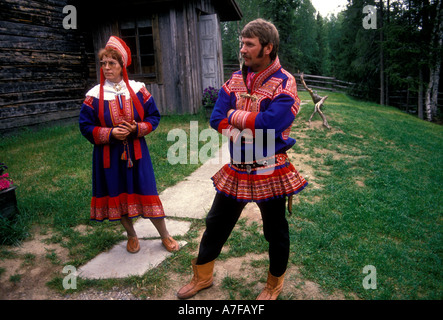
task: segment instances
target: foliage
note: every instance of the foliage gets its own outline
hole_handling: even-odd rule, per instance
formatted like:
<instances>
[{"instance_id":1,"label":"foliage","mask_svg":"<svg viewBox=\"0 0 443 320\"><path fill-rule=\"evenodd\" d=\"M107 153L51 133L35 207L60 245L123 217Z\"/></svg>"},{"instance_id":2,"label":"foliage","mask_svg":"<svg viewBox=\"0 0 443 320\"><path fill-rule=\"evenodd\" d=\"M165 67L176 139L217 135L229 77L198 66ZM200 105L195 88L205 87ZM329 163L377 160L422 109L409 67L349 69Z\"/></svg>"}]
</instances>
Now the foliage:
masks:
<instances>
[{"instance_id":1,"label":"foliage","mask_svg":"<svg viewBox=\"0 0 443 320\"><path fill-rule=\"evenodd\" d=\"M0 163L0 190L8 189L9 188L13 185L13 181L12 180L9 176L9 173L4 173L4 171L8 168L4 163Z\"/></svg>"},{"instance_id":2,"label":"foliage","mask_svg":"<svg viewBox=\"0 0 443 320\"><path fill-rule=\"evenodd\" d=\"M305 8L304 2L299 0L263 0L261 3L261 13L264 18L273 22L279 32L280 43L279 50L279 57L282 63L289 72L296 72L298 67L300 69L300 64L303 59L303 53L299 35L300 32L304 32L310 30L309 28L316 22L312 16L312 19L307 19L305 26L306 26L306 30L300 30L297 19L300 10L311 11L312 14L314 9L311 4L310 8ZM303 39L309 40L306 36ZM313 23L307 26L311 22Z\"/></svg>"},{"instance_id":3,"label":"foliage","mask_svg":"<svg viewBox=\"0 0 443 320\"><path fill-rule=\"evenodd\" d=\"M442 45L438 43L438 24L442 18L437 13L438 1L422 0L377 1L373 0L349 0L346 8L336 16L323 17L317 13L310 0L236 0L244 14L242 21L226 22L223 26L223 52L225 61L232 63L238 60L239 52L239 38L241 30L246 23L259 17L272 21L278 29L280 34L279 58L284 68L293 74L298 71L325 76L333 76L341 80L356 83L353 93L363 99L380 102L381 71L383 67L384 91L386 96L391 95L393 99L401 93L406 101L406 92L418 93L420 88L425 89L430 77L430 70L443 61ZM362 20L367 16L363 12L363 8L368 5L376 6L377 29L364 29ZM443 85L440 80L440 93ZM397 101L398 106L405 102Z\"/></svg>"},{"instance_id":4,"label":"foliage","mask_svg":"<svg viewBox=\"0 0 443 320\"><path fill-rule=\"evenodd\" d=\"M218 96L218 90L211 86L204 89L202 101L203 102L203 106L214 106L217 100Z\"/></svg>"},{"instance_id":5,"label":"foliage","mask_svg":"<svg viewBox=\"0 0 443 320\"><path fill-rule=\"evenodd\" d=\"M379 45L379 31L371 29L363 29L362 24L363 15L362 10L364 5L368 4L375 5L373 1L360 1L354 1L348 5L347 10L340 13L338 18L331 19L328 26L330 35L329 44L331 51L331 74L339 79L352 82L357 83L356 93L364 99L371 99L376 100L379 95L379 79L378 74L380 50Z\"/></svg>"},{"instance_id":6,"label":"foliage","mask_svg":"<svg viewBox=\"0 0 443 320\"><path fill-rule=\"evenodd\" d=\"M0 175L3 174L4 171L8 168L4 163L0 163Z\"/></svg>"},{"instance_id":7,"label":"foliage","mask_svg":"<svg viewBox=\"0 0 443 320\"><path fill-rule=\"evenodd\" d=\"M239 5L243 13L243 17L241 21L227 22L223 22L222 26L222 34L223 54L224 60L233 63L238 62L239 58L240 44L240 36L242 28L250 21L260 17L261 1L263 0L239 0L236 1Z\"/></svg>"}]
</instances>

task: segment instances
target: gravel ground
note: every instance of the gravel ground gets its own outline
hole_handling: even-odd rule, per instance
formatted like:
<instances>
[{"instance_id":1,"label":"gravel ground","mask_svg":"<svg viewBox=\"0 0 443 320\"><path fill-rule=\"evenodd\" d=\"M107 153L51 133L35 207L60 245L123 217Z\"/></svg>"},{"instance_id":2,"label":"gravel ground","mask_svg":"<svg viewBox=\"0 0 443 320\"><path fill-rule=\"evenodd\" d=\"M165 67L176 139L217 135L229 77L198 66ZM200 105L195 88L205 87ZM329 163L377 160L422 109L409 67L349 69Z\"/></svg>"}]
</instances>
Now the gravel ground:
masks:
<instances>
[{"instance_id":1,"label":"gravel ground","mask_svg":"<svg viewBox=\"0 0 443 320\"><path fill-rule=\"evenodd\" d=\"M121 289L117 287L113 287L110 291L97 291L93 289L89 289L81 292L81 293L68 294L64 296L64 300L142 300L131 293L130 289Z\"/></svg>"}]
</instances>

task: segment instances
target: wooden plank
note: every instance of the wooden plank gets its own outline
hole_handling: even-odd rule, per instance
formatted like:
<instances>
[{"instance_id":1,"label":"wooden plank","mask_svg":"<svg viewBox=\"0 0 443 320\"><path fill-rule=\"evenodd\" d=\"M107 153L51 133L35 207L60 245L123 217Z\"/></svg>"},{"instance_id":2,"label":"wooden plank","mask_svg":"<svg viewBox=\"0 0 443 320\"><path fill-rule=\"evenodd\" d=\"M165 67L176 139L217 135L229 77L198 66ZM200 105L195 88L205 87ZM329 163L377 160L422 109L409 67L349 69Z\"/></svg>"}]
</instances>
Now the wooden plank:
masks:
<instances>
[{"instance_id":1,"label":"wooden plank","mask_svg":"<svg viewBox=\"0 0 443 320\"><path fill-rule=\"evenodd\" d=\"M163 40L162 43L162 59L169 62L163 65L163 85L168 92L165 96L165 99L161 103L163 113L170 114L174 113L176 108L180 103L180 95L178 85L180 81L180 76L178 60L178 46L177 46L179 38L175 5L170 7L168 12L159 15L159 22L160 34Z\"/></svg>"},{"instance_id":2,"label":"wooden plank","mask_svg":"<svg viewBox=\"0 0 443 320\"><path fill-rule=\"evenodd\" d=\"M19 81L34 81L37 79L56 80L65 78L68 73L72 78L77 79L84 79L85 69L83 65L76 66L72 66L72 68L66 67L50 68L44 65L17 65L13 66L0 66L2 70L2 76L0 79L0 84L5 83L11 83Z\"/></svg>"},{"instance_id":3,"label":"wooden plank","mask_svg":"<svg viewBox=\"0 0 443 320\"><path fill-rule=\"evenodd\" d=\"M64 89L48 90L42 90L29 92L27 91L15 93L1 94L0 97L0 108L7 106L11 106L19 104L34 102L41 102L54 100L67 99L74 99L83 96L83 88L62 88Z\"/></svg>"},{"instance_id":4,"label":"wooden plank","mask_svg":"<svg viewBox=\"0 0 443 320\"><path fill-rule=\"evenodd\" d=\"M64 41L68 42L77 40L77 33L70 30L65 30L62 25L54 25L53 27L41 26L37 26L27 23L14 22L4 21L0 21L0 34L12 36L24 36L42 39L46 42L54 40Z\"/></svg>"},{"instance_id":5,"label":"wooden plank","mask_svg":"<svg viewBox=\"0 0 443 320\"><path fill-rule=\"evenodd\" d=\"M183 31L184 25L183 20L183 8L177 5L176 8L174 17L177 28L176 33L176 38L172 40L177 42L177 50L175 58L177 62L177 68L175 72L176 88L175 93L177 97L178 104L174 106L175 111L180 114L183 113L182 105L182 101L185 101L184 86L185 79L184 70L184 55L186 52L186 45L188 44L183 41Z\"/></svg>"},{"instance_id":6,"label":"wooden plank","mask_svg":"<svg viewBox=\"0 0 443 320\"><path fill-rule=\"evenodd\" d=\"M348 86L334 85L334 89L338 88L341 89L345 89L346 90L350 88Z\"/></svg>"},{"instance_id":7,"label":"wooden plank","mask_svg":"<svg viewBox=\"0 0 443 320\"><path fill-rule=\"evenodd\" d=\"M323 79L332 80L336 80L336 78L334 77L329 77L314 75L304 74L304 78L307 79L312 78ZM296 77L300 77L300 74L299 73L295 73L294 76Z\"/></svg>"},{"instance_id":8,"label":"wooden plank","mask_svg":"<svg viewBox=\"0 0 443 320\"><path fill-rule=\"evenodd\" d=\"M76 41L66 41L66 39L60 40L42 41L42 38L37 38L25 36L13 35L15 36L0 34L0 49L12 49L16 50L19 49L32 50L36 51L41 50L66 53L69 52L80 52L80 44Z\"/></svg>"},{"instance_id":9,"label":"wooden plank","mask_svg":"<svg viewBox=\"0 0 443 320\"><path fill-rule=\"evenodd\" d=\"M210 87L218 88L221 87L220 75L220 71L218 67L218 40L217 15L206 15L200 17L199 28L200 53L202 69L202 92L205 88Z\"/></svg>"},{"instance_id":10,"label":"wooden plank","mask_svg":"<svg viewBox=\"0 0 443 320\"><path fill-rule=\"evenodd\" d=\"M0 108L0 119L2 124L6 123L6 119L8 121L14 122L16 118L27 116L33 116L48 113L76 109L79 111L83 101L82 99L75 99L73 100L66 100L43 102L38 102L20 105L12 107ZM14 117L14 121L10 120Z\"/></svg>"},{"instance_id":11,"label":"wooden plank","mask_svg":"<svg viewBox=\"0 0 443 320\"><path fill-rule=\"evenodd\" d=\"M156 77L156 81L154 81L158 84L162 84L163 82L163 67L162 69L163 62L162 57L161 40L159 32L159 27L158 14L153 14L151 19L152 23L153 36L153 40L155 59Z\"/></svg>"},{"instance_id":12,"label":"wooden plank","mask_svg":"<svg viewBox=\"0 0 443 320\"><path fill-rule=\"evenodd\" d=\"M7 5L10 7L15 7L19 9L22 8L38 9L45 8L48 10L55 10L59 7L63 8L67 3L67 1L65 0L35 0L31 1L27 0L2 0L3 5Z\"/></svg>"},{"instance_id":13,"label":"wooden plank","mask_svg":"<svg viewBox=\"0 0 443 320\"><path fill-rule=\"evenodd\" d=\"M198 14L199 8L197 2L189 2L188 16L189 26L188 31L188 35L190 43L194 43L194 45L191 45L189 54L191 63L190 67L191 77L190 87L189 87L191 99L190 99L187 113L196 113L201 105L201 72L200 53L198 43Z\"/></svg>"},{"instance_id":14,"label":"wooden plank","mask_svg":"<svg viewBox=\"0 0 443 320\"><path fill-rule=\"evenodd\" d=\"M30 92L37 91L42 89L47 90L47 89L52 90L68 88L73 89L80 89L84 88L87 82L85 78L84 79L84 74L78 73L77 77L61 78L55 78L49 79L45 77L39 78L35 78L23 79L17 82L13 81L0 81L0 94L19 92L29 91Z\"/></svg>"},{"instance_id":15,"label":"wooden plank","mask_svg":"<svg viewBox=\"0 0 443 320\"><path fill-rule=\"evenodd\" d=\"M54 112L46 113L41 113L34 115L27 115L20 117L14 118L13 122L9 119L5 120L0 118L0 133L4 132L13 131L25 126L40 125L46 123L53 123L57 121L69 119L76 121L79 115L79 110L58 110Z\"/></svg>"},{"instance_id":16,"label":"wooden plank","mask_svg":"<svg viewBox=\"0 0 443 320\"><path fill-rule=\"evenodd\" d=\"M64 18L63 7L68 4L68 0L1 0L0 5L0 65L2 76L0 80L0 130L7 128L22 126L77 115L85 94L90 84L91 71L95 61L91 42L92 38L84 31L63 29L62 22Z\"/></svg>"},{"instance_id":17,"label":"wooden plank","mask_svg":"<svg viewBox=\"0 0 443 320\"><path fill-rule=\"evenodd\" d=\"M8 65L31 65L33 64L44 65L48 67L69 66L82 65L82 56L79 54L68 54L66 53L62 54L48 51L18 50L11 51L11 50L0 49L0 61L8 61Z\"/></svg>"}]
</instances>

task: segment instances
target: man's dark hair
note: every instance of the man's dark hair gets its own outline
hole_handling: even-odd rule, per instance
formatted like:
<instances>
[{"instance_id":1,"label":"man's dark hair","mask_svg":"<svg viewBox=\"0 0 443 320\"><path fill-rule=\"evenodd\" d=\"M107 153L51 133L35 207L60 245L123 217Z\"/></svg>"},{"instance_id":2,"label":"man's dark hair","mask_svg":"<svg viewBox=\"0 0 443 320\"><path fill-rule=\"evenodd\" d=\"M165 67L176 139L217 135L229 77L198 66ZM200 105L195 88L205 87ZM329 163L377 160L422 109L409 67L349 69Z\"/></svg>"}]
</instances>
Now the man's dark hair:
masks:
<instances>
[{"instance_id":1,"label":"man's dark hair","mask_svg":"<svg viewBox=\"0 0 443 320\"><path fill-rule=\"evenodd\" d=\"M271 43L273 44L273 48L270 54L271 60L275 60L277 56L278 52L279 44L279 34L277 29L272 23L265 20L259 18L248 23L243 29L240 35L245 38L249 38L258 37L259 41L262 46L262 48Z\"/></svg>"}]
</instances>

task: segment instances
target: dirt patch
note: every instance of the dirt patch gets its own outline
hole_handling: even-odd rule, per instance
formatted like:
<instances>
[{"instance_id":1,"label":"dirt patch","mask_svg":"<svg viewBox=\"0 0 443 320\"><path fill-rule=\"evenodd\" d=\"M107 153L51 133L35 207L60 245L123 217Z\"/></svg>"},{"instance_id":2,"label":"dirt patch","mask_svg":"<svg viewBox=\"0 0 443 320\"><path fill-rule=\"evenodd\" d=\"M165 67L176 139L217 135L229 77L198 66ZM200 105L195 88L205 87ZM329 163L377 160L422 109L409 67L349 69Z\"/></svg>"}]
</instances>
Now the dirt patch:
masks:
<instances>
[{"instance_id":1,"label":"dirt patch","mask_svg":"<svg viewBox=\"0 0 443 320\"><path fill-rule=\"evenodd\" d=\"M355 182L357 186L361 187L365 187L366 186L364 182L365 181L357 180Z\"/></svg>"},{"instance_id":2,"label":"dirt patch","mask_svg":"<svg viewBox=\"0 0 443 320\"><path fill-rule=\"evenodd\" d=\"M261 255L248 253L246 256L232 258L225 260L217 260L214 266L214 279L213 286L200 292L188 300L230 300L229 291L223 288L223 280L225 277L229 277L241 280L245 288L252 282L257 282L261 275L257 274L260 270L251 266L251 263L256 260L260 260L267 257L267 254ZM176 294L179 289L191 280L192 276L188 274L186 275L174 273L168 274L170 280L168 286L168 290L162 295L153 299L162 300L177 300ZM259 292L257 288L257 295Z\"/></svg>"},{"instance_id":3,"label":"dirt patch","mask_svg":"<svg viewBox=\"0 0 443 320\"><path fill-rule=\"evenodd\" d=\"M314 173L314 169L309 163L311 159L310 155L306 154L295 153L293 149L289 149L287 153L291 162L296 169L310 185L309 188L319 189L323 188L323 185L319 183L318 179L316 178Z\"/></svg>"},{"instance_id":4,"label":"dirt patch","mask_svg":"<svg viewBox=\"0 0 443 320\"><path fill-rule=\"evenodd\" d=\"M0 277L0 299L20 299L27 300L56 299L63 299L62 295L58 294L47 287L46 283L56 276L62 275L63 265L68 259L68 250L57 244L52 244L45 241L52 235L41 235L39 229L35 228L32 232L32 238L24 242L19 246L1 246L2 252L6 252L13 257L0 260L0 267L4 270Z\"/></svg>"},{"instance_id":5,"label":"dirt patch","mask_svg":"<svg viewBox=\"0 0 443 320\"><path fill-rule=\"evenodd\" d=\"M62 294L50 289L46 284L56 276L63 277L63 266L68 260L68 250L57 244L48 244L47 240L51 235L41 235L38 229L34 229L32 239L25 241L20 247L8 246L1 246L2 252L7 251L14 256L0 260L0 267L5 270L0 277L0 299L5 300L19 299L26 300L129 300L141 299L136 294L137 288L115 286L108 290L87 289L83 291L66 294ZM229 290L223 287L223 281L227 277L241 281L242 288L247 288L253 296L258 295L264 287L267 275L268 257L267 253L259 254L249 253L244 256L231 258L224 260L217 260L214 269L214 285L195 296L190 300L210 300L243 299L237 291L234 295L230 295ZM321 289L319 285L302 277L297 266L291 266L286 272L284 288L280 298L292 300L345 299L344 295L339 292L331 295L325 294ZM192 278L192 274L181 274L170 271L167 275L168 280L166 289L158 290L157 294L145 298L155 300L177 300L176 292ZM256 204L251 203L247 205L241 216L249 224L253 223L262 224L260 212ZM198 237L199 242L204 230L203 227ZM57 263L55 264L51 257L57 257ZM11 281L11 277L16 280L19 276L19 281ZM192 254L196 256L198 248Z\"/></svg>"},{"instance_id":6,"label":"dirt patch","mask_svg":"<svg viewBox=\"0 0 443 320\"><path fill-rule=\"evenodd\" d=\"M257 261L267 261L268 257L267 253L263 254L255 254L249 253L242 257L231 258L223 261L216 261L214 268L214 281L213 286L200 292L188 300L227 300L231 299L240 300L242 299L237 292L236 296L230 295L228 289L223 288L223 280L227 277L241 280L242 288L248 288L252 293L253 297L257 296L265 286L267 275L267 267L256 268L251 265ZM300 273L298 266L291 266L286 272L284 286L279 298L286 300L342 300L346 299L343 293L337 291L331 294L325 293L317 283L304 279ZM163 300L177 300L176 292L191 280L192 275L184 275L174 273L167 276L170 276L169 289L162 295L152 299ZM355 295L353 299L359 299Z\"/></svg>"},{"instance_id":7,"label":"dirt patch","mask_svg":"<svg viewBox=\"0 0 443 320\"><path fill-rule=\"evenodd\" d=\"M256 222L259 226L262 225L262 220L260 211L256 203L248 203L242 212L240 219L244 218L245 219L246 219L248 225L253 224L251 223Z\"/></svg>"},{"instance_id":8,"label":"dirt patch","mask_svg":"<svg viewBox=\"0 0 443 320\"><path fill-rule=\"evenodd\" d=\"M57 244L52 244L47 241L53 234L49 231L45 234L41 234L40 228L34 228L31 238L18 247L10 246L0 246L0 250L11 255L0 259L0 289L0 299L5 300L15 299L36 300L44 299L55 300L61 299L76 300L124 300L141 299L137 294L138 288L116 286L108 290L88 289L83 291L66 294L59 293L49 288L46 283L55 278L65 276L62 272L64 264L68 261L68 250ZM243 299L238 292L231 296L228 289L223 288L223 282L225 278L239 279L242 287L249 290L251 295L257 296L265 285L268 267L268 253L258 254L249 253L244 256L216 261L214 270L215 274L213 286L199 293L191 300L208 300ZM286 272L284 289L281 294L282 299L346 299L342 293L335 293L331 295L324 293L319 285L302 277L299 266L290 266ZM176 292L192 278L191 273L181 274L170 271L167 275L168 280L166 288L155 290L153 295L145 298L156 300L176 300ZM288 153L294 166L310 184L310 188L319 189L323 187L316 179L310 156L305 154L297 154L292 150ZM261 215L257 205L249 202L242 213L241 219L246 219L246 225L254 224L262 225ZM323 128L321 121L313 121L311 128L300 129L300 135L306 134L303 131ZM89 233L94 228L90 226L79 226L74 229L81 233ZM197 238L199 243L204 230L204 226L199 230ZM197 256L198 247L191 255ZM317 201L318 197L311 200Z\"/></svg>"},{"instance_id":9,"label":"dirt patch","mask_svg":"<svg viewBox=\"0 0 443 320\"><path fill-rule=\"evenodd\" d=\"M214 281L213 286L200 292L189 300L210 300L243 299L237 291L234 295L230 295L229 289L223 288L223 281L227 277L241 281L242 289L250 289L253 298L257 296L265 286L268 269L268 253L259 254L249 253L241 257L235 257L224 260L216 260L214 267ZM304 279L300 272L300 267L296 266L290 266L286 272L284 288L280 296L281 299L290 300L345 300L345 295L338 291L331 294L325 293L317 283ZM164 293L152 298L158 300L177 300L176 292L191 280L192 274L185 275L171 272L167 274L169 279L168 288ZM242 213L240 219L246 219L246 225L257 223L260 227L262 224L261 215L258 206L254 203L248 203ZM192 255L197 256L197 250ZM199 241L204 230L200 234ZM188 270L192 270L191 265ZM353 299L358 299L355 295Z\"/></svg>"}]
</instances>

